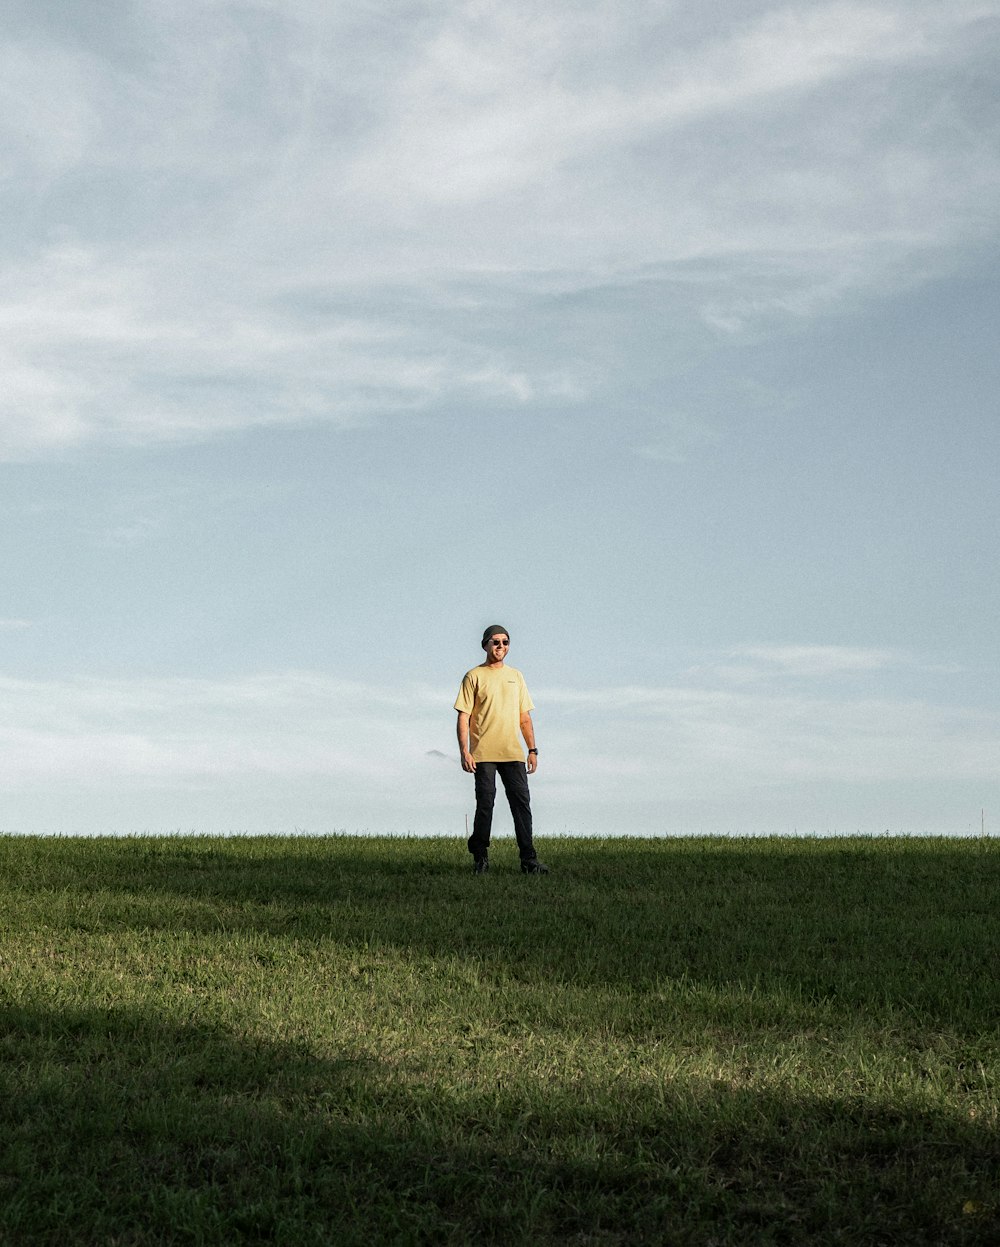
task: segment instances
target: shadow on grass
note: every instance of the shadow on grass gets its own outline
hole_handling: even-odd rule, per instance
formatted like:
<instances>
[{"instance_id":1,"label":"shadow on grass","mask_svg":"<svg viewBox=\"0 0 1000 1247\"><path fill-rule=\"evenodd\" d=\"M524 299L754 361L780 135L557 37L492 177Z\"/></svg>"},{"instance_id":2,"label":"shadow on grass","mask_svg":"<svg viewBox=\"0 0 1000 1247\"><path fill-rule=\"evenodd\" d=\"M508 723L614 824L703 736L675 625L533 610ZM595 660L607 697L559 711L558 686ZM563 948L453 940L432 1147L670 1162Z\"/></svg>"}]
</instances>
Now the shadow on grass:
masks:
<instances>
[{"instance_id":1,"label":"shadow on grass","mask_svg":"<svg viewBox=\"0 0 1000 1247\"><path fill-rule=\"evenodd\" d=\"M68 1012L6 1007L0 1011L0 1242L15 1244L173 1243L392 1244L760 1244L839 1243L978 1244L996 1241L997 1147L990 1134L944 1115L878 1111L859 1102L820 1102L682 1081L626 1105L589 1094L518 1086L444 1091L394 1063L358 1059L348 1050L329 1060L301 1046L248 1043L225 1030L113 1009Z\"/></svg>"},{"instance_id":2,"label":"shadow on grass","mask_svg":"<svg viewBox=\"0 0 1000 1247\"><path fill-rule=\"evenodd\" d=\"M419 956L468 959L496 972L545 985L605 986L648 994L677 981L725 991L760 992L788 1006L817 1004L855 1016L900 1013L972 1038L993 1027L1000 1010L1000 925L995 922L996 895L1000 894L1000 849L983 841L554 841L545 846L554 874L531 880L516 874L513 845L497 846L490 876L472 877L463 845L453 841L345 839L178 839L71 841L32 846L5 845L9 860L22 869L21 889L42 891L50 921L85 930L120 929L246 932L367 949L380 946Z\"/></svg>"}]
</instances>

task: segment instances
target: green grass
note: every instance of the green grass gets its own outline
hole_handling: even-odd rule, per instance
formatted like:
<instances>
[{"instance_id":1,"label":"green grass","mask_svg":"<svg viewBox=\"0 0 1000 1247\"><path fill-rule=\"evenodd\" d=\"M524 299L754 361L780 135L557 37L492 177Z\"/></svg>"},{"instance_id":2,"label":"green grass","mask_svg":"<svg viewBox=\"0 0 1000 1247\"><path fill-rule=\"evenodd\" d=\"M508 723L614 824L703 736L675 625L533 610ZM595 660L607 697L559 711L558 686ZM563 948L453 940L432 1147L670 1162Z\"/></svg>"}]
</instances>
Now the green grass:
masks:
<instances>
[{"instance_id":1,"label":"green grass","mask_svg":"<svg viewBox=\"0 0 1000 1247\"><path fill-rule=\"evenodd\" d=\"M572 1244L594 1247L640 1244L983 1244L1000 1242L999 1078L1000 852L993 840L808 839L548 840L549 878L521 877L511 841L495 845L490 875L473 877L463 845L453 840L340 838L143 838L108 840L0 837L0 1244Z\"/></svg>"}]
</instances>

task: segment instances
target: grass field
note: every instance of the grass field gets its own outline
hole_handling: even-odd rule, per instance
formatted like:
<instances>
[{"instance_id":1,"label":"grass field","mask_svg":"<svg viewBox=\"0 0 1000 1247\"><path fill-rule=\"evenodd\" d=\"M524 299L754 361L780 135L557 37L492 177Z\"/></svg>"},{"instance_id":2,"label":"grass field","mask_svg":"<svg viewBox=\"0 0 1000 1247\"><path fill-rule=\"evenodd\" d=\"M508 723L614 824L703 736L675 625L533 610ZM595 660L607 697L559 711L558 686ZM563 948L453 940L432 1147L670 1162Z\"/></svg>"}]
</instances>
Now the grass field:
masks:
<instances>
[{"instance_id":1,"label":"grass field","mask_svg":"<svg viewBox=\"0 0 1000 1247\"><path fill-rule=\"evenodd\" d=\"M495 845L491 874L476 878L458 840L338 838L212 838L56 839L0 837L0 1244L576 1244L583 1247L641 1244L984 1244L1000 1242L1000 991L1000 850L992 840L812 839L550 840L541 845L551 876L521 877L512 841Z\"/></svg>"}]
</instances>

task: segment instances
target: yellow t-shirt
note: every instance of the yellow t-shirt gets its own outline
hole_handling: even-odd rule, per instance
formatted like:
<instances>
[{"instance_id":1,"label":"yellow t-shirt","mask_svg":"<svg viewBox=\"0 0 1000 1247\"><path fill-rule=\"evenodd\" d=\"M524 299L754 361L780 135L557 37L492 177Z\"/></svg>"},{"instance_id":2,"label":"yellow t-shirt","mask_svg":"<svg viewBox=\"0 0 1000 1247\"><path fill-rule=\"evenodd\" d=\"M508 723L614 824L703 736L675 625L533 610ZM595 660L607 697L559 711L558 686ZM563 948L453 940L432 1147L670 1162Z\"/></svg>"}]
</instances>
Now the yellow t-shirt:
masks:
<instances>
[{"instance_id":1,"label":"yellow t-shirt","mask_svg":"<svg viewBox=\"0 0 1000 1247\"><path fill-rule=\"evenodd\" d=\"M521 672L509 666L491 667L480 665L469 671L464 677L454 709L470 715L470 740L473 759L477 762L524 761L525 756L520 734L520 715L534 708Z\"/></svg>"}]
</instances>

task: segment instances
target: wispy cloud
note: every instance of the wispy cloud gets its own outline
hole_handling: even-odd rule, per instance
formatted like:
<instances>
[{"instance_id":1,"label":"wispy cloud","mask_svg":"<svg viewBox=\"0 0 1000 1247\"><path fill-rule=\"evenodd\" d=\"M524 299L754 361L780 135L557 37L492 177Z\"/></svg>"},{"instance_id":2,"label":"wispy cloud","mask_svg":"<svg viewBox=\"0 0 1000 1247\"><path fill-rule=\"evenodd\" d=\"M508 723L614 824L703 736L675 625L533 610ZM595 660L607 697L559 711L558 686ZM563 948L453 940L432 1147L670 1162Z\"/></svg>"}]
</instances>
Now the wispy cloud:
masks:
<instances>
[{"instance_id":1,"label":"wispy cloud","mask_svg":"<svg viewBox=\"0 0 1000 1247\"><path fill-rule=\"evenodd\" d=\"M955 674L961 669L954 664L905 650L880 647L829 645L772 645L739 645L710 660L690 668L687 674L699 682L708 681L728 685L740 685L787 680L822 682L844 677L873 677L881 673L920 672L931 674Z\"/></svg>"},{"instance_id":2,"label":"wispy cloud","mask_svg":"<svg viewBox=\"0 0 1000 1247\"><path fill-rule=\"evenodd\" d=\"M810 694L778 688L757 691L680 687L603 689L599 698L566 690L541 690L557 719L548 733L571 762L566 784L583 783L596 796L603 778L620 774L638 781L644 800L741 798L750 817L758 788L785 787L798 790L800 800L806 801L810 785L831 782L848 786L923 781L988 783L1000 735L1000 720L996 715L904 697ZM616 743L625 715L631 723L630 740L636 742L624 755ZM588 757L580 747L588 736Z\"/></svg>"},{"instance_id":3,"label":"wispy cloud","mask_svg":"<svg viewBox=\"0 0 1000 1247\"><path fill-rule=\"evenodd\" d=\"M902 654L888 649L826 645L770 646L742 646L732 651L735 658L744 659L758 667L786 675L826 677L840 673L871 672L899 665L907 660Z\"/></svg>"},{"instance_id":4,"label":"wispy cloud","mask_svg":"<svg viewBox=\"0 0 1000 1247\"><path fill-rule=\"evenodd\" d=\"M116 773L124 777L208 778L261 770L275 775L317 773L332 776L347 771L372 778L381 772L383 756L418 759L424 755L426 738L435 738L428 711L447 696L418 686L397 691L336 680L316 673L291 673L219 681L190 679L29 681L0 678L4 706L0 726L5 742L1 767L9 785L40 775L103 780ZM360 736L353 746L346 727L354 720ZM400 711L405 713L406 725L393 723Z\"/></svg>"},{"instance_id":5,"label":"wispy cloud","mask_svg":"<svg viewBox=\"0 0 1000 1247\"><path fill-rule=\"evenodd\" d=\"M456 767L433 763L454 758L451 689L383 686L338 680L305 671L227 680L0 680L0 774L11 810L42 811L53 793L78 793L93 830L126 807L165 827L197 815L204 827L287 825L303 807L326 826L361 825L388 830L446 830L451 815L457 828L471 798L467 777ZM751 823L773 794L808 809L820 788L853 795L870 788L885 795L904 783L981 786L993 783L1000 730L997 714L900 696L800 689L795 681L802 664L789 653L786 680L755 689L687 684L586 689L538 687L534 692L545 750L535 787L541 813L571 826L596 830L684 830L669 821L680 803L712 803ZM876 652L854 651L854 664L883 661ZM611 829L606 819L625 815L626 825ZM878 798L868 814L878 820Z\"/></svg>"},{"instance_id":6,"label":"wispy cloud","mask_svg":"<svg viewBox=\"0 0 1000 1247\"><path fill-rule=\"evenodd\" d=\"M602 149L624 142L641 143L673 127L692 125L708 116L735 112L789 92L806 92L878 65L906 62L928 53L932 22L913 21L913 13L874 5L816 5L812 11L780 9L739 25L736 32L676 47L666 23L656 30L653 7L613 11L602 5L589 15L516 3L485 11L481 5L455 5L451 18L426 45L413 71L401 81L388 111L393 120L377 153L364 157L354 172L359 190L375 185L395 203L415 196L433 202L481 202ZM643 57L635 41L645 33L654 35Z\"/></svg>"},{"instance_id":7,"label":"wispy cloud","mask_svg":"<svg viewBox=\"0 0 1000 1247\"><path fill-rule=\"evenodd\" d=\"M388 97L383 116L353 168L352 187L381 218L417 220L445 205L460 215L471 206L486 216L494 246L476 229L480 259L517 242L531 266L543 245L548 263L676 261L718 255L836 252L839 256L861 255L866 245L921 247L960 225L926 173L943 162L966 158L970 176L996 187L997 169L953 107L941 113L945 92L931 85L935 109L916 123L885 101L890 82L902 102L911 91L926 91L941 63L982 36L986 6L837 4L733 14L731 22L692 30L658 6L581 13L515 5L487 11L476 5L456 5Z\"/></svg>"},{"instance_id":8,"label":"wispy cloud","mask_svg":"<svg viewBox=\"0 0 1000 1247\"><path fill-rule=\"evenodd\" d=\"M459 342L434 341L401 318L365 319L332 310L323 315L263 303L251 286L214 301L200 299L197 290L165 274L160 261L151 257L148 268L124 270L110 256L50 256L46 270L55 280L51 288L26 280L18 301L0 308L5 340L0 355L5 377L0 395L0 456L13 458L99 438L127 443L194 440L248 427L322 421L347 428L449 399L521 404L543 396L557 399L568 391L564 377L509 366L497 347L461 349Z\"/></svg>"},{"instance_id":9,"label":"wispy cloud","mask_svg":"<svg viewBox=\"0 0 1000 1247\"><path fill-rule=\"evenodd\" d=\"M579 290L601 279L642 284L653 269L685 281L682 317L734 334L768 315L810 316L851 295L925 275L946 249L993 226L1000 185L996 108L976 71L998 39L995 3L848 3L740 8L704 16L653 2L633 6L446 3L416 6L405 23L389 4L351 11L316 3L136 4L121 27L47 31L43 13L3 52L0 152L12 174L6 281L0 284L0 457L47 454L96 440L124 443L189 440L256 426L322 421L342 428L463 400L541 406L574 401L602 378L586 328L575 327L557 364L540 365L518 316L501 329L482 311L551 280ZM479 283L479 312L460 307L454 290L472 277ZM643 450L671 459L686 452L671 433Z\"/></svg>"},{"instance_id":10,"label":"wispy cloud","mask_svg":"<svg viewBox=\"0 0 1000 1247\"><path fill-rule=\"evenodd\" d=\"M307 816L321 829L371 826L386 830L431 829L438 810L463 801L450 768L427 767L427 742L446 741L448 694L416 685L407 689L372 687L302 671L230 680L165 679L32 681L0 678L0 780L9 799L4 816L6 828L89 831L163 829L185 824L218 829L287 827ZM59 810L54 827L45 823L48 808Z\"/></svg>"}]
</instances>

